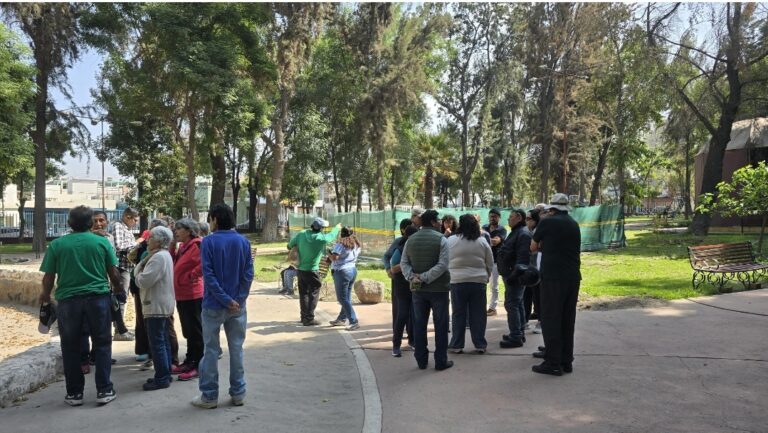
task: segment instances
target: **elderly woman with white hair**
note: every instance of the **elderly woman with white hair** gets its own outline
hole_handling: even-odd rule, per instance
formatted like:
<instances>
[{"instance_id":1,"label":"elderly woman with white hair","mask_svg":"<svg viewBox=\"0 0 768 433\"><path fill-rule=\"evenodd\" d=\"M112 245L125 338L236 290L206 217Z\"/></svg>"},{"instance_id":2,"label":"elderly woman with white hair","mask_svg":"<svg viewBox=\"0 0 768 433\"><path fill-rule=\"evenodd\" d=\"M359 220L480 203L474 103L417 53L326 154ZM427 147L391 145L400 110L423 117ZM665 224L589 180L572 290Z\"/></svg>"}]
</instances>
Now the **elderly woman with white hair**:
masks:
<instances>
[{"instance_id":1,"label":"elderly woman with white hair","mask_svg":"<svg viewBox=\"0 0 768 433\"><path fill-rule=\"evenodd\" d=\"M178 247L174 256L174 286L178 312L184 338L187 340L187 351L184 362L171 370L173 374L179 374L178 379L184 381L198 377L198 365L203 355L204 345L203 340L201 312L202 314L203 288L199 227L197 222L189 218L183 218L175 222L174 232Z\"/></svg>"},{"instance_id":2,"label":"elderly woman with white hair","mask_svg":"<svg viewBox=\"0 0 768 433\"><path fill-rule=\"evenodd\" d=\"M159 226L152 229L147 242L148 254L134 269L135 281L140 290L145 323L155 370L154 378L150 379L143 385L143 389L147 391L155 390L169 387L171 380L171 372L172 358L169 334L170 319L173 313L175 305L175 299L173 281L173 259L168 250L174 236L170 229L166 227Z\"/></svg>"}]
</instances>

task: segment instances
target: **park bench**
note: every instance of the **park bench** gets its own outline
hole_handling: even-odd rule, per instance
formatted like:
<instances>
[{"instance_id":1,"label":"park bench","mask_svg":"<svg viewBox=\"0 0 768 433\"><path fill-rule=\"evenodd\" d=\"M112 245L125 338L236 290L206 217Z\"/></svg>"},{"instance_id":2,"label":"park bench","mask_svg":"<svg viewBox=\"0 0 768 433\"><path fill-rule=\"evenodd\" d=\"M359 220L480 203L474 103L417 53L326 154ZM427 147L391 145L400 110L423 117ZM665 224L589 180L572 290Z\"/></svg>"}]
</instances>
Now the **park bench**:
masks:
<instances>
[{"instance_id":1,"label":"park bench","mask_svg":"<svg viewBox=\"0 0 768 433\"><path fill-rule=\"evenodd\" d=\"M704 282L715 285L720 292L728 281L737 280L747 289L756 288L759 280L765 276L768 264L757 263L750 242L732 243L695 246L688 247L690 263L693 269L692 284L695 291Z\"/></svg>"}]
</instances>

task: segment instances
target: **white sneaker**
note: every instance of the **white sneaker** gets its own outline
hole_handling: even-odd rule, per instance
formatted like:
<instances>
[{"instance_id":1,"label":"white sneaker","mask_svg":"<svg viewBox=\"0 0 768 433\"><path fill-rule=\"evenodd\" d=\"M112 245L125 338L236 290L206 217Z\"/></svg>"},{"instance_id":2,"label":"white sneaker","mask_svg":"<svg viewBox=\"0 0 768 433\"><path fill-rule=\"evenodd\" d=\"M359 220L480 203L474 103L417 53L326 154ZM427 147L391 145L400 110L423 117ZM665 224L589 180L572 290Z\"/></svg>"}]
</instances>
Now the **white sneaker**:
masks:
<instances>
[{"instance_id":1,"label":"white sneaker","mask_svg":"<svg viewBox=\"0 0 768 433\"><path fill-rule=\"evenodd\" d=\"M232 396L231 398L231 402L233 406L243 406L244 404L244 395L240 396Z\"/></svg>"},{"instance_id":2,"label":"white sneaker","mask_svg":"<svg viewBox=\"0 0 768 433\"><path fill-rule=\"evenodd\" d=\"M217 407L217 401L208 401L203 399L202 395L200 395L196 397L190 402L193 406L200 408L208 409L212 409Z\"/></svg>"},{"instance_id":3,"label":"white sneaker","mask_svg":"<svg viewBox=\"0 0 768 433\"><path fill-rule=\"evenodd\" d=\"M532 331L533 334L540 334L542 333L541 324L539 320L535 326Z\"/></svg>"},{"instance_id":4,"label":"white sneaker","mask_svg":"<svg viewBox=\"0 0 768 433\"><path fill-rule=\"evenodd\" d=\"M133 341L135 338L134 334L129 331L122 334L120 334L116 333L113 338L113 341Z\"/></svg>"},{"instance_id":5,"label":"white sneaker","mask_svg":"<svg viewBox=\"0 0 768 433\"><path fill-rule=\"evenodd\" d=\"M350 325L346 327L346 330L349 331L355 330L359 328L360 328L359 322L354 322L356 323L350 323Z\"/></svg>"}]
</instances>

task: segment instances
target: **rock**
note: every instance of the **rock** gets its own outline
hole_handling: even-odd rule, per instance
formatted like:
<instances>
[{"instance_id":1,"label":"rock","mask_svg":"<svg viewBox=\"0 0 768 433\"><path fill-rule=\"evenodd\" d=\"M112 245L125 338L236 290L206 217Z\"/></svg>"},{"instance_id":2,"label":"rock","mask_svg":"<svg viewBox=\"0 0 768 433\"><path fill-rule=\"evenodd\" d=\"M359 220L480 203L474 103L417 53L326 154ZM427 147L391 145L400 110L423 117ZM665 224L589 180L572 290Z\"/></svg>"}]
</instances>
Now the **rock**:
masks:
<instances>
[{"instance_id":1,"label":"rock","mask_svg":"<svg viewBox=\"0 0 768 433\"><path fill-rule=\"evenodd\" d=\"M375 304L382 301L385 287L383 283L373 280L368 280L365 279L359 280L354 284L354 292L361 303L366 304Z\"/></svg>"},{"instance_id":2,"label":"rock","mask_svg":"<svg viewBox=\"0 0 768 433\"><path fill-rule=\"evenodd\" d=\"M333 281L323 281L320 289L319 298L320 301L335 301L336 299L335 289Z\"/></svg>"}]
</instances>

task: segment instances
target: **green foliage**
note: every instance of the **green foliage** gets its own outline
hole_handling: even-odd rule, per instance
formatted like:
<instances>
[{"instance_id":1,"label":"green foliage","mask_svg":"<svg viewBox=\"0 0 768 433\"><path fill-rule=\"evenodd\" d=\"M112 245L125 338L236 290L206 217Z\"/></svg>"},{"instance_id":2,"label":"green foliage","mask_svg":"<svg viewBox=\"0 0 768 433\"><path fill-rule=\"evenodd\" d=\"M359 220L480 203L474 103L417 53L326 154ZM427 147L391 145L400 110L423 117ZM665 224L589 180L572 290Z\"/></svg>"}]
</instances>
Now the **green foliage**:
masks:
<instances>
[{"instance_id":1,"label":"green foliage","mask_svg":"<svg viewBox=\"0 0 768 433\"><path fill-rule=\"evenodd\" d=\"M32 166L32 157L33 151L32 144L28 131L34 118L30 103L34 90L33 77L35 73L34 67L30 66L29 50L23 46L17 37L0 23L0 196L4 188L19 171Z\"/></svg>"},{"instance_id":2,"label":"green foliage","mask_svg":"<svg viewBox=\"0 0 768 433\"><path fill-rule=\"evenodd\" d=\"M733 174L731 182L720 182L717 186L717 194L706 193L702 195L697 211L702 213L717 212L724 217L733 216L745 217L750 216L760 216L762 220L760 236L757 250L761 253L766 223L768 216L768 167L764 161L760 161L757 166L746 166L736 170Z\"/></svg>"}]
</instances>

